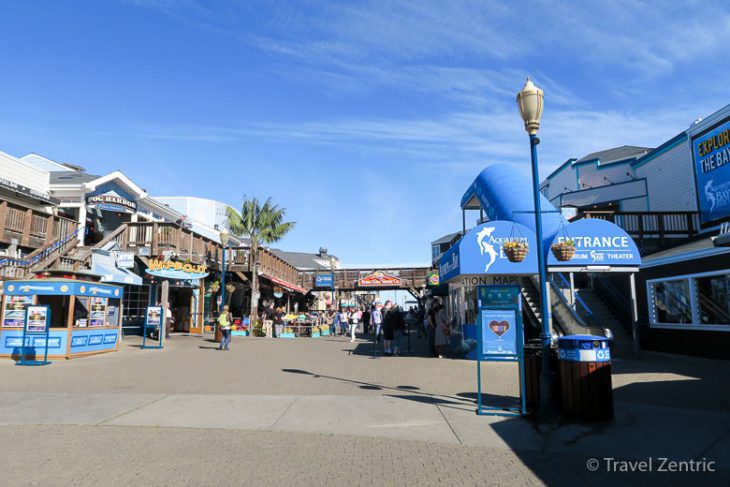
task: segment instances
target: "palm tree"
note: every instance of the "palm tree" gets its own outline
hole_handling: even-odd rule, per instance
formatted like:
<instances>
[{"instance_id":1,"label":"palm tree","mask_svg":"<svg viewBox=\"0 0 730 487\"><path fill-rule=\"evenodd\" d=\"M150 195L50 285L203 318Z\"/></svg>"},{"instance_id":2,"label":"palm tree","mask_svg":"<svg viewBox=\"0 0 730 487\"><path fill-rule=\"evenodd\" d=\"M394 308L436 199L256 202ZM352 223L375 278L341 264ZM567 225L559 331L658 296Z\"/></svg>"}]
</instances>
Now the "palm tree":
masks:
<instances>
[{"instance_id":1,"label":"palm tree","mask_svg":"<svg viewBox=\"0 0 730 487\"><path fill-rule=\"evenodd\" d=\"M289 231L293 229L296 223L284 221L286 210L273 203L269 196L262 206L258 199L245 196L240 215L230 207L227 210L227 218L230 231L233 235L250 240L251 252L250 257L254 265L252 275L252 296L250 306L250 316L256 316L258 308L258 252L262 247L276 242L282 239Z\"/></svg>"}]
</instances>

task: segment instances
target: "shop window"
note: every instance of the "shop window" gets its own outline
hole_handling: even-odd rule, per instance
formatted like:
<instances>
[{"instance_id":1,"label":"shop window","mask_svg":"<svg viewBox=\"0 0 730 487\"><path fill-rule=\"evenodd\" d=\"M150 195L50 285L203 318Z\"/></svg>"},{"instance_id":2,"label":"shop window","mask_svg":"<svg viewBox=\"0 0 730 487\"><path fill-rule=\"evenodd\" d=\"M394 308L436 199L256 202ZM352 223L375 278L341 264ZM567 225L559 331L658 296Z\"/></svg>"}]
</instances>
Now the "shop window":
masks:
<instances>
[{"instance_id":1,"label":"shop window","mask_svg":"<svg viewBox=\"0 0 730 487\"><path fill-rule=\"evenodd\" d=\"M675 280L652 283L652 291L655 323L678 324L687 324L692 323L692 311L689 284L689 279Z\"/></svg>"},{"instance_id":2,"label":"shop window","mask_svg":"<svg viewBox=\"0 0 730 487\"><path fill-rule=\"evenodd\" d=\"M81 328L88 327L89 303L89 297L82 296L78 296L75 298L74 313L73 326Z\"/></svg>"},{"instance_id":3,"label":"shop window","mask_svg":"<svg viewBox=\"0 0 730 487\"><path fill-rule=\"evenodd\" d=\"M704 325L726 325L730 324L730 274L719 275L695 278L695 283L699 312L700 323Z\"/></svg>"},{"instance_id":4,"label":"shop window","mask_svg":"<svg viewBox=\"0 0 730 487\"><path fill-rule=\"evenodd\" d=\"M37 305L48 305L50 308L51 317L50 318L51 328L67 328L68 311L70 304L70 296L38 295L37 300Z\"/></svg>"},{"instance_id":5,"label":"shop window","mask_svg":"<svg viewBox=\"0 0 730 487\"><path fill-rule=\"evenodd\" d=\"M146 309L149 304L150 285L143 285L141 286L125 286L123 301L124 307L123 326L127 326L140 325L144 324Z\"/></svg>"}]
</instances>

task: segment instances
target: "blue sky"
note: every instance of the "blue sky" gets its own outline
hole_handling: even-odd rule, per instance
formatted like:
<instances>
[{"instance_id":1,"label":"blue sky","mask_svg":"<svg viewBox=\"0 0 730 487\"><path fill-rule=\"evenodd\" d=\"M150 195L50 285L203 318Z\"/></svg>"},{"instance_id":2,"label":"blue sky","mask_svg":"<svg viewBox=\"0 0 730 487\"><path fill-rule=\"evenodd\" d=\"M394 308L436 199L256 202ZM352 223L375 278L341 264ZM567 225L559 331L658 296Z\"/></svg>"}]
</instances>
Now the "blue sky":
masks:
<instances>
[{"instance_id":1,"label":"blue sky","mask_svg":"<svg viewBox=\"0 0 730 487\"><path fill-rule=\"evenodd\" d=\"M542 178L568 158L624 144L656 146L729 102L726 87L729 76L730 10L724 2L645 2L339 1L130 0L58 1L19 0L0 3L0 150L18 156L32 151L62 162L77 163L98 174L120 169L154 195L193 195L220 199L240 208L241 195L272 196L299 225L279 246L286 250L313 251L325 245L348 265L428 263L431 240L460 227L459 197L482 168L493 162L509 163L529 177L529 146L513 99L528 74L545 90L546 104L541 132L540 167Z\"/></svg>"}]
</instances>

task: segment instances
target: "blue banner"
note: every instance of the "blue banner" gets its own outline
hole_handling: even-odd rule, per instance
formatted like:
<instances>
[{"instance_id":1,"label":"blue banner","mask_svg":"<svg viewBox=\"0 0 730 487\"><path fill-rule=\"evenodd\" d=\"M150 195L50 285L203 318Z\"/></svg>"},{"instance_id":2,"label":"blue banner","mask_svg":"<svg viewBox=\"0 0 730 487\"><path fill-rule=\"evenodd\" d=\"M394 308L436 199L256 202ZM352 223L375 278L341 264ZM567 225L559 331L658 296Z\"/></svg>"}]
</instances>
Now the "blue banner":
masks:
<instances>
[{"instance_id":1,"label":"blue banner","mask_svg":"<svg viewBox=\"0 0 730 487\"><path fill-rule=\"evenodd\" d=\"M320 288L333 289L333 283L332 274L317 274L315 280L315 287Z\"/></svg>"},{"instance_id":2,"label":"blue banner","mask_svg":"<svg viewBox=\"0 0 730 487\"><path fill-rule=\"evenodd\" d=\"M711 131L693 139L692 143L697 183L697 193L700 215L700 222L703 227L711 226L723 220L730 218L730 119Z\"/></svg>"},{"instance_id":3,"label":"blue banner","mask_svg":"<svg viewBox=\"0 0 730 487\"><path fill-rule=\"evenodd\" d=\"M458 276L463 275L493 274L498 275L522 275L537 274L536 238L533 232L523 225L508 221L493 221L478 226L467 232L465 236L443 255L439 263L439 272L442 282L446 282ZM505 251L505 244L512 243L527 244L528 250L523 262L510 262Z\"/></svg>"},{"instance_id":4,"label":"blue banner","mask_svg":"<svg viewBox=\"0 0 730 487\"><path fill-rule=\"evenodd\" d=\"M573 242L576 250L574 255L569 261L559 261L549 249L547 263L548 267L559 266L626 266L637 267L642 263L639 251L634 241L623 229L608 221L590 218L585 218L569 224L564 227L564 232L559 232L553 243L559 243L569 239Z\"/></svg>"}]
</instances>

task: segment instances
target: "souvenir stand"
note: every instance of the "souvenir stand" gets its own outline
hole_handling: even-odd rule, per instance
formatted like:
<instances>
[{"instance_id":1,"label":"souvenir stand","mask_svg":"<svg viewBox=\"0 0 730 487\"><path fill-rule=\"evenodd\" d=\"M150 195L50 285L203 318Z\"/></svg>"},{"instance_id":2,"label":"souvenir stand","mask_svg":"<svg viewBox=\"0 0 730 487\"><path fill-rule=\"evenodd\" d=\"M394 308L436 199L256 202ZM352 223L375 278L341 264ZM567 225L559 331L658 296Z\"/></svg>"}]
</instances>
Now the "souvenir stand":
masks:
<instances>
[{"instance_id":1,"label":"souvenir stand","mask_svg":"<svg viewBox=\"0 0 730 487\"><path fill-rule=\"evenodd\" d=\"M25 318L28 307L32 305L48 306L50 319L47 338L43 345L48 345L48 359L72 358L118 350L123 311L122 307L123 287L73 279L37 279L31 280L5 281L1 309L2 323L0 329L0 357L20 358L22 354L44 354L38 337L27 337L23 345Z\"/></svg>"}]
</instances>

